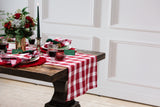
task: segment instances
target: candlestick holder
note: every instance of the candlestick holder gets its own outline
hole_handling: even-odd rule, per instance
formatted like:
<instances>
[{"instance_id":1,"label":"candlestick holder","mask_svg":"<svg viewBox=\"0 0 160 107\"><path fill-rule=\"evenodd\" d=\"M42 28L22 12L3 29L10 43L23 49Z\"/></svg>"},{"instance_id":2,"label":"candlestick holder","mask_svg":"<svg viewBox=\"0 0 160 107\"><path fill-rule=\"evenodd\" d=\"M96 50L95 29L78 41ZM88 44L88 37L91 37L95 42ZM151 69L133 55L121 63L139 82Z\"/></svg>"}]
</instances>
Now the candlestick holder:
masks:
<instances>
[{"instance_id":1,"label":"candlestick holder","mask_svg":"<svg viewBox=\"0 0 160 107\"><path fill-rule=\"evenodd\" d=\"M41 38L37 38L37 49L40 53L41 49L40 51L41 44L40 43Z\"/></svg>"}]
</instances>

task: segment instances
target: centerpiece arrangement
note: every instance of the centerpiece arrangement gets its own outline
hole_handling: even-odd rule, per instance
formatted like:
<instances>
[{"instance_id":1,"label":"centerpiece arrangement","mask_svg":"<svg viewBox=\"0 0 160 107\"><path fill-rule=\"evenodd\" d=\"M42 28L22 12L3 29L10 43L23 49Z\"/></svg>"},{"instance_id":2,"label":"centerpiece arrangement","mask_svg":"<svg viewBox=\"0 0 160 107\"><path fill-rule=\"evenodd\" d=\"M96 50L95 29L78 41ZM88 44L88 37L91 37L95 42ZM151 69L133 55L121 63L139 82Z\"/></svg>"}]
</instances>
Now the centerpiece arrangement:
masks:
<instances>
[{"instance_id":1,"label":"centerpiece arrangement","mask_svg":"<svg viewBox=\"0 0 160 107\"><path fill-rule=\"evenodd\" d=\"M33 32L36 28L36 20L30 16L29 17L29 12L25 10L28 8L26 6L25 8L16 10L17 11L13 14L9 13L7 13L7 17L5 21L1 24L3 25L2 31L3 29L5 33L5 37L8 38L15 38L16 40L16 49L23 49L21 50L25 51L25 38L30 39L30 38L33 34L35 32Z\"/></svg>"}]
</instances>

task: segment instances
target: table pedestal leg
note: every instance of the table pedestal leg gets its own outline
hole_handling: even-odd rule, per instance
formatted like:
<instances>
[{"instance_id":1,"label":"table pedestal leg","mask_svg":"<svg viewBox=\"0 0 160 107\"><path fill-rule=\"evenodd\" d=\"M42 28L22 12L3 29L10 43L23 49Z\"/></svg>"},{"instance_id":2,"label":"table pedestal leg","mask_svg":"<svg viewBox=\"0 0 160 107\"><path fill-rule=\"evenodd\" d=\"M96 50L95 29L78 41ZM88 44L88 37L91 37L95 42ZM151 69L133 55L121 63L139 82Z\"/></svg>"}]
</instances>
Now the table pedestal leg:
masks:
<instances>
[{"instance_id":1,"label":"table pedestal leg","mask_svg":"<svg viewBox=\"0 0 160 107\"><path fill-rule=\"evenodd\" d=\"M52 98L51 101L45 104L45 107L80 107L80 106L79 102L75 101L74 99L70 101L66 101L67 93L67 79L63 78L63 79L58 80L54 82L53 83L55 90Z\"/></svg>"}]
</instances>

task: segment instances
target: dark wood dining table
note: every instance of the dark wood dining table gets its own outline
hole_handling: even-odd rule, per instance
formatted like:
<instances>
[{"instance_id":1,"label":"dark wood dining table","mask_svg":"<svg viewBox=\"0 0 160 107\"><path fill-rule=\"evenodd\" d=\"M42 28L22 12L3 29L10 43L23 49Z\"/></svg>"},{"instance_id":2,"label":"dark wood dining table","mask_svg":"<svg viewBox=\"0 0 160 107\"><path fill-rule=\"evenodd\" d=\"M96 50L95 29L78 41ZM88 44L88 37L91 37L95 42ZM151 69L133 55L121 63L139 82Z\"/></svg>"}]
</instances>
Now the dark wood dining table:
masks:
<instances>
[{"instance_id":1,"label":"dark wood dining table","mask_svg":"<svg viewBox=\"0 0 160 107\"><path fill-rule=\"evenodd\" d=\"M64 67L51 65L43 64L43 65L31 67L21 68L15 68L0 66L0 73L2 73L17 76L26 78L39 80L53 83L54 89L54 93L51 99L48 103L45 104L45 107L80 107L80 106L79 102L74 100L74 99L70 101L66 101L67 93L67 88L68 72L68 68ZM79 50L76 52L88 54L95 55L97 56L97 61L99 61L105 58L105 53L101 52L90 51L84 50Z\"/></svg>"}]
</instances>

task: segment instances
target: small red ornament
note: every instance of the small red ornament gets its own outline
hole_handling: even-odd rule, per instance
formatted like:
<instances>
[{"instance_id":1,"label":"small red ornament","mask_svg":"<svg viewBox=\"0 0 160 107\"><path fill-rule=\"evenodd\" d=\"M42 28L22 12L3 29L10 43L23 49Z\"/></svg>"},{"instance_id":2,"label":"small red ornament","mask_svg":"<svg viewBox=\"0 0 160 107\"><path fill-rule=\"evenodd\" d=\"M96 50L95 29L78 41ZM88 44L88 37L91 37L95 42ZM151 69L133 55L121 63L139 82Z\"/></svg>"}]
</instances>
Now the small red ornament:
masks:
<instances>
[{"instance_id":1,"label":"small red ornament","mask_svg":"<svg viewBox=\"0 0 160 107\"><path fill-rule=\"evenodd\" d=\"M60 61L64 60L65 57L64 52L57 52L55 58L56 60Z\"/></svg>"}]
</instances>

